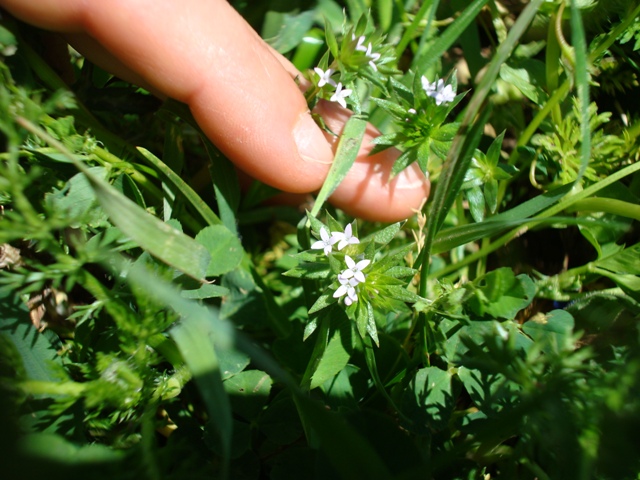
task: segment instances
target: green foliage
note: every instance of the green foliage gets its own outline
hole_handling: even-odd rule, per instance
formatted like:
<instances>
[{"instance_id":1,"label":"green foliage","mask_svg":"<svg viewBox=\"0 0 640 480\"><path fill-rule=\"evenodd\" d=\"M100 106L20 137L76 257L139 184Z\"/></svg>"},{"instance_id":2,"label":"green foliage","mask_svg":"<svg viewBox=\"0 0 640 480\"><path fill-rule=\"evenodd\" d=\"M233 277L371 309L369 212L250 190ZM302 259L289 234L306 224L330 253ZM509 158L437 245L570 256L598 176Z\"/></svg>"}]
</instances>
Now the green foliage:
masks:
<instances>
[{"instance_id":1,"label":"green foliage","mask_svg":"<svg viewBox=\"0 0 640 480\"><path fill-rule=\"evenodd\" d=\"M170 100L160 107L137 87L115 79L77 56L71 58L78 82L68 88L40 54L33 30L5 17L0 28L0 129L5 147L0 156L0 450L4 478L426 478L623 479L639 477L637 430L640 426L640 242L640 109L638 105L638 2L529 2L522 10L512 2L319 1L235 3L276 50L287 54L313 84L305 94L311 109L319 99L344 102L356 112L344 129L330 173L309 213L260 204L275 191L257 182L243 192L230 161L199 133L186 107ZM393 175L415 162L431 177L433 194L420 213L406 221L385 225L355 220L325 203L353 165L368 120L382 130L373 150L399 149ZM209 186L198 180L209 170Z\"/></svg>"}]
</instances>

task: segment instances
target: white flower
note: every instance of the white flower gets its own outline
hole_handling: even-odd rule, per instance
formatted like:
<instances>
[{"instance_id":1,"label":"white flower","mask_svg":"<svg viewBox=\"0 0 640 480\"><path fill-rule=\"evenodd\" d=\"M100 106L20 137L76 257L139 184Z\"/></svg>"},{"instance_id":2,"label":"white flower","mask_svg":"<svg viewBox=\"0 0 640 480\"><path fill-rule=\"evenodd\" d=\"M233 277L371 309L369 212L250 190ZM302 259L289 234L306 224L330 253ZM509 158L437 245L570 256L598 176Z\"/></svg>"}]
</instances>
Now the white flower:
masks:
<instances>
[{"instance_id":1,"label":"white flower","mask_svg":"<svg viewBox=\"0 0 640 480\"><path fill-rule=\"evenodd\" d=\"M358 300L357 293L355 288L359 282L353 278L344 278L339 275L338 278L341 284L338 288L333 295L334 298L339 298L346 295L345 300L344 298L345 305L349 306L350 305Z\"/></svg>"},{"instance_id":2,"label":"white flower","mask_svg":"<svg viewBox=\"0 0 640 480\"><path fill-rule=\"evenodd\" d=\"M370 42L367 47L365 55L370 59L369 64L375 71L377 71L377 67L375 63L374 62L380 58L381 54L380 53L372 52L372 45Z\"/></svg>"},{"instance_id":3,"label":"white flower","mask_svg":"<svg viewBox=\"0 0 640 480\"><path fill-rule=\"evenodd\" d=\"M448 103L454 100L456 95L451 85L447 85L442 89L438 89L434 97L437 105L441 105L443 103Z\"/></svg>"},{"instance_id":4,"label":"white flower","mask_svg":"<svg viewBox=\"0 0 640 480\"><path fill-rule=\"evenodd\" d=\"M312 244L311 247L313 249L323 249L326 256L331 253L333 244L334 244L339 240L330 237L328 232L326 228L322 227L320 231L320 235L321 239Z\"/></svg>"},{"instance_id":5,"label":"white flower","mask_svg":"<svg viewBox=\"0 0 640 480\"><path fill-rule=\"evenodd\" d=\"M339 103L343 108L346 108L346 103L345 99L352 93L352 89L343 89L342 83L338 82L335 92L330 99L330 101Z\"/></svg>"},{"instance_id":6,"label":"white flower","mask_svg":"<svg viewBox=\"0 0 640 480\"><path fill-rule=\"evenodd\" d=\"M443 79L438 79L431 84L425 76L422 76L421 80L422 86L427 95L435 99L436 105L440 105L444 103L449 103L455 99L455 93L451 85L445 85Z\"/></svg>"},{"instance_id":7,"label":"white flower","mask_svg":"<svg viewBox=\"0 0 640 480\"><path fill-rule=\"evenodd\" d=\"M348 224L345 228L344 232L332 232L332 239L335 239L333 243L338 242L338 250L342 250L346 246L352 244L359 244L359 239L353 236L352 231L352 225Z\"/></svg>"},{"instance_id":8,"label":"white flower","mask_svg":"<svg viewBox=\"0 0 640 480\"><path fill-rule=\"evenodd\" d=\"M436 82L432 83L430 83L426 77L422 76L421 80L423 90L424 89L428 96L432 96L432 93L436 91Z\"/></svg>"},{"instance_id":9,"label":"white flower","mask_svg":"<svg viewBox=\"0 0 640 480\"><path fill-rule=\"evenodd\" d=\"M371 260L363 259L356 263L352 258L346 255L345 260L348 268L342 271L337 277L341 285L333 294L333 298L339 298L346 295L345 300L344 298L345 305L349 306L358 300L356 288L358 284L365 282L366 278L362 270L370 264Z\"/></svg>"},{"instance_id":10,"label":"white flower","mask_svg":"<svg viewBox=\"0 0 640 480\"><path fill-rule=\"evenodd\" d=\"M367 48L364 46L365 36L359 36L357 42L355 49L357 51L367 52ZM355 40L355 34L352 34L352 40Z\"/></svg>"},{"instance_id":11,"label":"white flower","mask_svg":"<svg viewBox=\"0 0 640 480\"><path fill-rule=\"evenodd\" d=\"M348 268L344 270L339 274L338 279L344 278L345 279L349 279L353 278L359 283L363 283L365 280L365 276L362 270L368 266L371 262L370 260L364 259L356 263L352 258L345 254L345 261Z\"/></svg>"},{"instance_id":12,"label":"white flower","mask_svg":"<svg viewBox=\"0 0 640 480\"><path fill-rule=\"evenodd\" d=\"M320 77L318 83L318 87L323 87L326 83L335 87L336 85L335 81L332 80L331 77L336 70L330 68L325 71L318 67L315 67L314 70L319 77Z\"/></svg>"}]
</instances>

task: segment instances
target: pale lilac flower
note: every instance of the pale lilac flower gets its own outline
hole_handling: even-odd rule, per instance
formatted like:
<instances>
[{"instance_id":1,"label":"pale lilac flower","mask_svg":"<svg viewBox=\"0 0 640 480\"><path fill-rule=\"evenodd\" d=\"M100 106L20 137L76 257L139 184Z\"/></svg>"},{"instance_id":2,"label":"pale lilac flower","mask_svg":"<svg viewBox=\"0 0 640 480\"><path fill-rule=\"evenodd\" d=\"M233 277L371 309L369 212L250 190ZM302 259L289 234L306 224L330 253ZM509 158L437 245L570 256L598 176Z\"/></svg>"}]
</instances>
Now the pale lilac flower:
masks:
<instances>
[{"instance_id":1,"label":"pale lilac flower","mask_svg":"<svg viewBox=\"0 0 640 480\"><path fill-rule=\"evenodd\" d=\"M334 298L339 298L346 295L344 302L346 306L349 306L358 300L357 293L355 288L359 282L353 278L344 278L339 275L338 278L341 284L338 288L333 295Z\"/></svg>"},{"instance_id":2,"label":"pale lilac flower","mask_svg":"<svg viewBox=\"0 0 640 480\"><path fill-rule=\"evenodd\" d=\"M369 64L375 71L377 71L377 67L375 63L375 61L379 59L382 55L380 53L372 52L372 45L370 42L367 47L365 55L370 59Z\"/></svg>"},{"instance_id":3,"label":"pale lilac flower","mask_svg":"<svg viewBox=\"0 0 640 480\"><path fill-rule=\"evenodd\" d=\"M445 85L443 79L439 79L431 83L423 75L421 79L423 89L424 89L427 95L435 99L436 105L440 105L444 103L449 103L455 99L455 93L451 85Z\"/></svg>"},{"instance_id":4,"label":"pale lilac flower","mask_svg":"<svg viewBox=\"0 0 640 480\"><path fill-rule=\"evenodd\" d=\"M432 96L432 95L436 90L436 82L430 83L428 79L424 76L422 76L421 80L423 91L424 89L427 94L427 96Z\"/></svg>"},{"instance_id":5,"label":"pale lilac flower","mask_svg":"<svg viewBox=\"0 0 640 480\"><path fill-rule=\"evenodd\" d=\"M334 244L339 240L330 237L328 232L326 228L322 227L320 231L320 235L321 239L312 244L311 247L313 249L323 249L326 256L331 253L333 244Z\"/></svg>"},{"instance_id":6,"label":"pale lilac flower","mask_svg":"<svg viewBox=\"0 0 640 480\"><path fill-rule=\"evenodd\" d=\"M353 236L352 231L352 225L348 224L345 228L344 232L332 232L332 239L335 239L335 242L339 242L338 245L338 250L342 250L346 246L352 244L359 244L359 239Z\"/></svg>"},{"instance_id":7,"label":"pale lilac flower","mask_svg":"<svg viewBox=\"0 0 640 480\"><path fill-rule=\"evenodd\" d=\"M441 105L443 103L448 103L454 100L456 95L451 85L447 85L442 89L438 89L434 97L437 105Z\"/></svg>"},{"instance_id":8,"label":"pale lilac flower","mask_svg":"<svg viewBox=\"0 0 640 480\"><path fill-rule=\"evenodd\" d=\"M353 278L359 283L363 283L365 280L365 276L362 270L368 266L372 262L367 259L360 260L357 264L352 258L345 254L345 261L348 268L342 271L338 278L342 278L347 279Z\"/></svg>"},{"instance_id":9,"label":"pale lilac flower","mask_svg":"<svg viewBox=\"0 0 640 480\"><path fill-rule=\"evenodd\" d=\"M335 87L336 85L335 81L330 78L336 70L330 68L325 71L318 67L315 67L314 70L319 77L318 87L322 87L327 84L331 85Z\"/></svg>"},{"instance_id":10,"label":"pale lilac flower","mask_svg":"<svg viewBox=\"0 0 640 480\"><path fill-rule=\"evenodd\" d=\"M346 108L346 103L345 99L352 93L352 89L343 89L343 86L341 82L338 82L335 92L330 99L330 101L339 103L343 108Z\"/></svg>"},{"instance_id":11,"label":"pale lilac flower","mask_svg":"<svg viewBox=\"0 0 640 480\"><path fill-rule=\"evenodd\" d=\"M362 270L368 266L371 262L370 260L364 259L356 263L352 258L346 255L345 260L348 268L342 271L337 277L340 285L333 295L334 298L339 298L346 295L344 302L347 307L358 300L356 288L358 284L365 282L366 278Z\"/></svg>"}]
</instances>

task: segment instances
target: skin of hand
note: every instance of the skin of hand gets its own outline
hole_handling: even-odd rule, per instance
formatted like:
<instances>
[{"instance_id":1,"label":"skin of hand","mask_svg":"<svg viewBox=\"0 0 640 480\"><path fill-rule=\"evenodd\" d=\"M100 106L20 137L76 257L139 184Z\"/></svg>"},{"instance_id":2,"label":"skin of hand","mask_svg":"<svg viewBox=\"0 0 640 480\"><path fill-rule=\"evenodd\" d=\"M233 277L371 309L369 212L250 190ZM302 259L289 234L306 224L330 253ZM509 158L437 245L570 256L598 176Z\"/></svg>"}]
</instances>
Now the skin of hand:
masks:
<instances>
[{"instance_id":1,"label":"skin of hand","mask_svg":"<svg viewBox=\"0 0 640 480\"><path fill-rule=\"evenodd\" d=\"M39 27L61 33L78 51L103 68L162 97L170 97L187 104L206 135L242 170L254 178L287 192L306 193L318 190L326 177L337 145L337 138L321 130L312 118L301 90L308 85L290 62L268 46L225 0L102 0L97 2L81 0L0 0L0 5L21 20ZM369 157L371 141L380 133L370 124L355 164L330 199L331 203L352 215L367 219L390 222L409 217L429 194L429 182L415 164L389 182L391 167L399 152L393 148ZM334 103L321 101L315 109L333 132L339 133L351 113Z\"/></svg>"}]
</instances>

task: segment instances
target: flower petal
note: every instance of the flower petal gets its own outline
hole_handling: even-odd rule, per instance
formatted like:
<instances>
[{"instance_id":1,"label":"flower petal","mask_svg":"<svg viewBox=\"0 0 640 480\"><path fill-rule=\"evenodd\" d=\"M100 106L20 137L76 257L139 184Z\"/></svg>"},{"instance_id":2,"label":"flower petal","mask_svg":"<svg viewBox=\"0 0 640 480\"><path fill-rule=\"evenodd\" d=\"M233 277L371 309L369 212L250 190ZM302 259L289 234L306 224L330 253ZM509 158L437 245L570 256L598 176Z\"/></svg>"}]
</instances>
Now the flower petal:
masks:
<instances>
[{"instance_id":1,"label":"flower petal","mask_svg":"<svg viewBox=\"0 0 640 480\"><path fill-rule=\"evenodd\" d=\"M367 267L371 262L372 261L368 259L364 259L362 260L361 260L355 265L356 269L360 271Z\"/></svg>"},{"instance_id":2,"label":"flower petal","mask_svg":"<svg viewBox=\"0 0 640 480\"><path fill-rule=\"evenodd\" d=\"M349 269L354 269L355 266L356 268L356 263L350 256L346 255L345 256L345 262L347 265Z\"/></svg>"},{"instance_id":3,"label":"flower petal","mask_svg":"<svg viewBox=\"0 0 640 480\"><path fill-rule=\"evenodd\" d=\"M353 277L354 279L358 281L358 283L362 283L366 281L365 276L361 271L355 271Z\"/></svg>"},{"instance_id":4,"label":"flower petal","mask_svg":"<svg viewBox=\"0 0 640 480\"><path fill-rule=\"evenodd\" d=\"M334 292L333 297L334 298L338 298L343 296L347 293L349 286L345 284L343 284Z\"/></svg>"}]
</instances>

